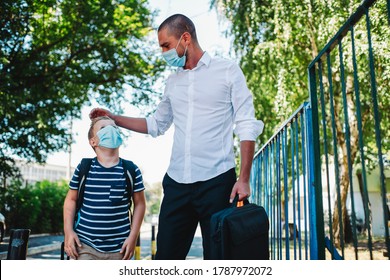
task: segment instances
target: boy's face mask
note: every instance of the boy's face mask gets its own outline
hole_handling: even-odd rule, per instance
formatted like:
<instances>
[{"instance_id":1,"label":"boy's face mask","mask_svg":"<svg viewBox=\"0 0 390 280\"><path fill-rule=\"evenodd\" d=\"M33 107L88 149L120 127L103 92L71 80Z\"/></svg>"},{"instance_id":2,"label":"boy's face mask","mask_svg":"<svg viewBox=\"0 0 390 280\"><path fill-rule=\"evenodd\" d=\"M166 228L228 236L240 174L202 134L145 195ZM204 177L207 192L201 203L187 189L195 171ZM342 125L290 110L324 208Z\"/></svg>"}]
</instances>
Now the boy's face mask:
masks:
<instances>
[{"instance_id":1,"label":"boy's face mask","mask_svg":"<svg viewBox=\"0 0 390 280\"><path fill-rule=\"evenodd\" d=\"M178 67L182 67L185 65L186 59L186 54L187 48L186 46L185 51L182 57L179 57L177 52L177 48L181 40L183 35L180 38L178 43L176 47L167 51L163 52L162 55L163 57L169 65Z\"/></svg>"},{"instance_id":2,"label":"boy's face mask","mask_svg":"<svg viewBox=\"0 0 390 280\"><path fill-rule=\"evenodd\" d=\"M108 125L98 131L96 135L99 139L99 143L98 146L114 149L119 147L121 145L123 141L118 129L112 125Z\"/></svg>"}]
</instances>

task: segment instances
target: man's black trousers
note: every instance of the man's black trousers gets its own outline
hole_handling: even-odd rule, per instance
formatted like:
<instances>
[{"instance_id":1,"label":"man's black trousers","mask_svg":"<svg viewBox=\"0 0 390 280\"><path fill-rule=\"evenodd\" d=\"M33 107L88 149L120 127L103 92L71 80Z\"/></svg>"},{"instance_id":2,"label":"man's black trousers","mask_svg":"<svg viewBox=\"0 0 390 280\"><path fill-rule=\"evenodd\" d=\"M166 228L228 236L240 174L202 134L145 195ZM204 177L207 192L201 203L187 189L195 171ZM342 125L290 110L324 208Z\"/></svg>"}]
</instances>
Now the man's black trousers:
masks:
<instances>
[{"instance_id":1,"label":"man's black trousers","mask_svg":"<svg viewBox=\"0 0 390 280\"><path fill-rule=\"evenodd\" d=\"M212 214L230 206L229 200L232 189L236 181L235 169L234 168L210 180L188 184L182 184L175 181L166 174L163 180L163 185L164 195L160 211L157 238L157 245L156 260L184 260L190 249L198 223L200 224L203 241L203 249L204 259L210 259L210 218Z\"/></svg>"}]
</instances>

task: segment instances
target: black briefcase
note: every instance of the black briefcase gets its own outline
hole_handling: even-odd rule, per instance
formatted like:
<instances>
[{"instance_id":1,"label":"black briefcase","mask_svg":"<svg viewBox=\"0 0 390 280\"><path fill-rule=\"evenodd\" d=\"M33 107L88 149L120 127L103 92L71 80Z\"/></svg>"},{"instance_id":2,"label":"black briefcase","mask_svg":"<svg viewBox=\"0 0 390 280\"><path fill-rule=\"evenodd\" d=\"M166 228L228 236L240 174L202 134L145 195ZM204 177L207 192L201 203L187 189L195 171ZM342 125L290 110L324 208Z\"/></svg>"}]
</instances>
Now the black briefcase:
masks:
<instances>
[{"instance_id":1,"label":"black briefcase","mask_svg":"<svg viewBox=\"0 0 390 280\"><path fill-rule=\"evenodd\" d=\"M218 260L269 260L269 239L268 235L269 227L269 222L267 214L264 208L245 200L243 206L237 207L237 200L236 198L231 207L220 211L212 215L210 222L211 224L211 259Z\"/></svg>"}]
</instances>

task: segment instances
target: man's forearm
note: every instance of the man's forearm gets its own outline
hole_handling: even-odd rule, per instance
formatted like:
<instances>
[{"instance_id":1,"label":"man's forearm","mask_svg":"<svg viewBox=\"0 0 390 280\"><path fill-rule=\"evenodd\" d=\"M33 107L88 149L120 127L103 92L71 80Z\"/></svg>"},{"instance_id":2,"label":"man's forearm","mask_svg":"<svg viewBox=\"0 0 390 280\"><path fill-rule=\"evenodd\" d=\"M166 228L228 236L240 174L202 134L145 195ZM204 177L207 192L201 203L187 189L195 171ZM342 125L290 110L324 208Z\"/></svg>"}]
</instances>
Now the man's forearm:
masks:
<instances>
[{"instance_id":1,"label":"man's forearm","mask_svg":"<svg viewBox=\"0 0 390 280\"><path fill-rule=\"evenodd\" d=\"M241 161L241 165L240 169L239 180L241 180L244 182L249 182L251 168L254 155L255 143L254 141L241 141L240 145Z\"/></svg>"},{"instance_id":2,"label":"man's forearm","mask_svg":"<svg viewBox=\"0 0 390 280\"><path fill-rule=\"evenodd\" d=\"M111 118L115 121L116 125L126 129L141 133L147 134L148 133L146 119L144 118L136 118L128 117L120 115L112 115Z\"/></svg>"}]
</instances>

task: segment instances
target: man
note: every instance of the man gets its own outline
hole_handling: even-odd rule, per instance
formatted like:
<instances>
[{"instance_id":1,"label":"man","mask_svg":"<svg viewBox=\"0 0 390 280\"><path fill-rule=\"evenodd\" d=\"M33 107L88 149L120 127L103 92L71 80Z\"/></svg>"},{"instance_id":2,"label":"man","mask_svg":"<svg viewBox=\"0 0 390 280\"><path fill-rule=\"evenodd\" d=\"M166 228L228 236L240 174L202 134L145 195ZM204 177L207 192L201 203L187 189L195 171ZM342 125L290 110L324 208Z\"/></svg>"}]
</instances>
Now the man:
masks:
<instances>
[{"instance_id":1,"label":"man","mask_svg":"<svg viewBox=\"0 0 390 280\"><path fill-rule=\"evenodd\" d=\"M97 108L91 111L90 117L101 115L107 115L113 119L117 125L141 133L147 133L155 137L163 134L173 123L175 128L171 159L169 167L163 181L164 196L160 211L156 259L185 259L190 248L198 223L200 224L203 240L204 259L210 259L210 218L212 214L227 207L237 194L241 201L250 195L249 177L254 152L255 140L262 131L263 123L255 119L252 96L248 89L241 69L234 63L224 59L212 58L202 50L197 40L195 27L191 20L184 15L176 14L166 19L158 28L158 38L163 56L168 64L179 67L177 72L170 75L167 81L164 95L154 114L147 118L136 118L114 115L106 110ZM235 133L240 138L241 166L238 181L235 172L235 161L233 147L233 124Z\"/></svg>"}]
</instances>

